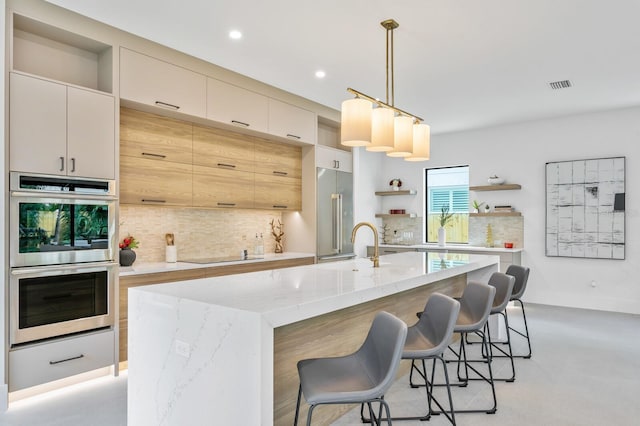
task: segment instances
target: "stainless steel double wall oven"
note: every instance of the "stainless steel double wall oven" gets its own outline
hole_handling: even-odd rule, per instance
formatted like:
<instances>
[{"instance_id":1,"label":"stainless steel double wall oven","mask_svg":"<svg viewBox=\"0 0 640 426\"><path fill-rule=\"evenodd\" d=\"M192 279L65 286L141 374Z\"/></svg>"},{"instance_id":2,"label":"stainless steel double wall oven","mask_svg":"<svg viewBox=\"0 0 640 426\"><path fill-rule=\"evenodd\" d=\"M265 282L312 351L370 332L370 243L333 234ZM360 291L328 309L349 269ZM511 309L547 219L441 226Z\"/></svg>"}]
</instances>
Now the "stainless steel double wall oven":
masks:
<instances>
[{"instance_id":1,"label":"stainless steel double wall oven","mask_svg":"<svg viewBox=\"0 0 640 426\"><path fill-rule=\"evenodd\" d=\"M116 199L115 180L84 179L11 173L10 178L9 248L10 258L10 345L16 345L114 326L115 281L117 268L116 255Z\"/></svg>"}]
</instances>

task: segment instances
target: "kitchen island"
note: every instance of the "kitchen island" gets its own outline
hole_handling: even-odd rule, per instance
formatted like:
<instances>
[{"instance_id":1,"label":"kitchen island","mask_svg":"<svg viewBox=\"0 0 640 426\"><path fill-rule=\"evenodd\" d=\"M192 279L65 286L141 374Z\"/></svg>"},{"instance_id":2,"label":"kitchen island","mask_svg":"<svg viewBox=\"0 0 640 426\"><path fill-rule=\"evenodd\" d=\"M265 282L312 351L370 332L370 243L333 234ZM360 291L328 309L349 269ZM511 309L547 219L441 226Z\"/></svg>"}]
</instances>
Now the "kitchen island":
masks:
<instances>
[{"instance_id":1,"label":"kitchen island","mask_svg":"<svg viewBox=\"0 0 640 426\"><path fill-rule=\"evenodd\" d=\"M138 425L205 424L292 425L298 384L296 362L303 358L345 354L353 351L361 344L376 312L386 310L411 323L415 322L415 313L423 308L428 295L435 291L458 295L469 280L487 281L491 273L498 270L499 257L495 256L468 255L451 257L447 254L413 252L382 256L379 268L373 268L368 258L139 287L129 289L129 336L128 423ZM342 406L319 407L314 417L323 425L344 412Z\"/></svg>"}]
</instances>

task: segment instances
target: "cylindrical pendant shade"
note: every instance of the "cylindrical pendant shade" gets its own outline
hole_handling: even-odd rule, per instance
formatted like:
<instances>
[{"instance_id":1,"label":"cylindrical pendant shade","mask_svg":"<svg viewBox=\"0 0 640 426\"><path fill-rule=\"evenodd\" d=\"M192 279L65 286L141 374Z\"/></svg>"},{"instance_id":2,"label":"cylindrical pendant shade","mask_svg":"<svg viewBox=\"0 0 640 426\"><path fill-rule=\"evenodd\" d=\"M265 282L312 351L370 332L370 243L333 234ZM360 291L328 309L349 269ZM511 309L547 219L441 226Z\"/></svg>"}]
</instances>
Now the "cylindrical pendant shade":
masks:
<instances>
[{"instance_id":1,"label":"cylindrical pendant shade","mask_svg":"<svg viewBox=\"0 0 640 426\"><path fill-rule=\"evenodd\" d=\"M417 123L413 125L413 153L411 156L403 158L407 161L427 161L430 157L430 126L426 124Z\"/></svg>"},{"instance_id":2,"label":"cylindrical pendant shade","mask_svg":"<svg viewBox=\"0 0 640 426\"><path fill-rule=\"evenodd\" d=\"M379 107L372 110L372 126L371 145L366 147L366 151L381 152L385 152L393 150L394 144L394 111L388 108L383 107Z\"/></svg>"},{"instance_id":3,"label":"cylindrical pendant shade","mask_svg":"<svg viewBox=\"0 0 640 426\"><path fill-rule=\"evenodd\" d=\"M347 146L366 146L371 145L372 103L366 99L356 98L347 100L342 103L341 124L341 144Z\"/></svg>"},{"instance_id":4,"label":"cylindrical pendant shade","mask_svg":"<svg viewBox=\"0 0 640 426\"><path fill-rule=\"evenodd\" d=\"M393 151L387 152L387 155L391 157L407 157L412 155L413 145L413 118L405 116L396 116L394 120L394 147Z\"/></svg>"}]
</instances>

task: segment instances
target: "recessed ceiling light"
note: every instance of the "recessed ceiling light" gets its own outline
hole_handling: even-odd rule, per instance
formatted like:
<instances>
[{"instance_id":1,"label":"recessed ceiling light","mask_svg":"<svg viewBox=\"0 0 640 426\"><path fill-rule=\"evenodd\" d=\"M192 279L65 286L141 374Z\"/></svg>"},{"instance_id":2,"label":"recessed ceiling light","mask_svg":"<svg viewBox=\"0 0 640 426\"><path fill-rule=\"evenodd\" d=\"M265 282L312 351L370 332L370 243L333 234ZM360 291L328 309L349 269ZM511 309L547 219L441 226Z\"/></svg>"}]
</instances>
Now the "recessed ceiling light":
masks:
<instances>
[{"instance_id":1,"label":"recessed ceiling light","mask_svg":"<svg viewBox=\"0 0 640 426\"><path fill-rule=\"evenodd\" d=\"M229 32L229 37L232 39L237 40L242 38L242 34L240 31L236 30L233 30Z\"/></svg>"},{"instance_id":2,"label":"recessed ceiling light","mask_svg":"<svg viewBox=\"0 0 640 426\"><path fill-rule=\"evenodd\" d=\"M326 75L325 71L321 70L319 70L315 72L315 76L320 79L325 77Z\"/></svg>"}]
</instances>

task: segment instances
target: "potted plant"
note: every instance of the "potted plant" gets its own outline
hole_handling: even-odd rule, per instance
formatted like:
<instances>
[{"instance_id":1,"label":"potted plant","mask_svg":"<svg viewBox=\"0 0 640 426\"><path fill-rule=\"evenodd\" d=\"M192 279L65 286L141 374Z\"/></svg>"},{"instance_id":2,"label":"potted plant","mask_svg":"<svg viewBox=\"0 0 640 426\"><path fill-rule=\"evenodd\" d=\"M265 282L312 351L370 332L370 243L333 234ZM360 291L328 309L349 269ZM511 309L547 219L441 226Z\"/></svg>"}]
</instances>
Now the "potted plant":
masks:
<instances>
[{"instance_id":1,"label":"potted plant","mask_svg":"<svg viewBox=\"0 0 640 426\"><path fill-rule=\"evenodd\" d=\"M139 247L139 242L132 236L128 235L119 244L120 251L119 256L119 262L121 266L131 266L134 262L136 258L136 253L132 249Z\"/></svg>"},{"instance_id":2,"label":"potted plant","mask_svg":"<svg viewBox=\"0 0 640 426\"><path fill-rule=\"evenodd\" d=\"M438 230L438 245L443 247L446 243L446 231L444 227L453 219L453 213L449 213L449 206L443 204L441 208L441 212L439 218L440 227Z\"/></svg>"},{"instance_id":3,"label":"potted plant","mask_svg":"<svg viewBox=\"0 0 640 426\"><path fill-rule=\"evenodd\" d=\"M477 213L479 213L480 208L481 208L483 204L484 206L484 202L479 202L476 200L474 200L473 203L473 207L474 211L472 212Z\"/></svg>"}]
</instances>

